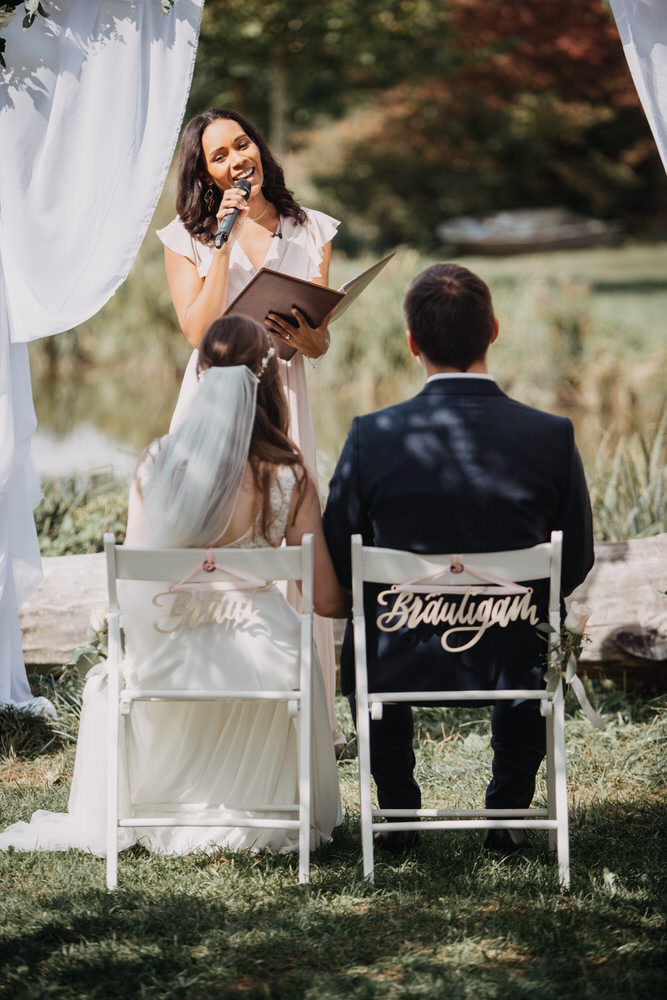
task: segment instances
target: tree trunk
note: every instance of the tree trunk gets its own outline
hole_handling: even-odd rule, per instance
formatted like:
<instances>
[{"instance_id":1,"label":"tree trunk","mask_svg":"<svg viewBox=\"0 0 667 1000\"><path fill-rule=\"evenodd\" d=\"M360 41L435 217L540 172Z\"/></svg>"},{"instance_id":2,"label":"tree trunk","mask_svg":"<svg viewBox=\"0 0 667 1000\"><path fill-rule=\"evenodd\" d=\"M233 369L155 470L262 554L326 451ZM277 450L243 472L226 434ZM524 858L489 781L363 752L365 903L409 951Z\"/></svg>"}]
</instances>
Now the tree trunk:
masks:
<instances>
[{"instance_id":1,"label":"tree trunk","mask_svg":"<svg viewBox=\"0 0 667 1000\"><path fill-rule=\"evenodd\" d=\"M285 139L286 133L287 104L286 95L286 73L282 61L276 60L271 64L269 72L269 97L270 131L269 138L271 150L278 160L282 159L286 150L286 143Z\"/></svg>"}]
</instances>

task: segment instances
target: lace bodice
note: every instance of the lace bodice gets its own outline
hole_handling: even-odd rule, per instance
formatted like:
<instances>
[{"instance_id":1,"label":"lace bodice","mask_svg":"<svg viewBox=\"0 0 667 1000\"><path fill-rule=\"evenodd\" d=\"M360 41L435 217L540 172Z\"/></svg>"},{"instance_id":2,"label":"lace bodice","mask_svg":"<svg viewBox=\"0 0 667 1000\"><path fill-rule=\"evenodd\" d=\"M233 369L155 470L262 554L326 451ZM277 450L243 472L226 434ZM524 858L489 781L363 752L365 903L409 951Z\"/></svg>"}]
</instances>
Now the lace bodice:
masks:
<instances>
[{"instance_id":1,"label":"lace bodice","mask_svg":"<svg viewBox=\"0 0 667 1000\"><path fill-rule=\"evenodd\" d=\"M254 523L238 538L223 547L228 548L279 547L285 535L293 490L295 482L294 472L290 466L280 466L270 492L270 507L272 518L269 530L270 539L266 539L261 530L261 520L262 510L259 511Z\"/></svg>"},{"instance_id":2,"label":"lace bodice","mask_svg":"<svg viewBox=\"0 0 667 1000\"><path fill-rule=\"evenodd\" d=\"M239 537L221 546L227 548L279 547L285 535L295 480L294 472L291 466L281 465L278 470L271 487L269 499L270 511L269 539L267 540L262 531L262 507L258 512L253 524ZM166 438L154 440L147 448L146 459L141 465L138 472L138 478L141 491L145 492L150 480L152 463L158 454L162 443Z\"/></svg>"}]
</instances>

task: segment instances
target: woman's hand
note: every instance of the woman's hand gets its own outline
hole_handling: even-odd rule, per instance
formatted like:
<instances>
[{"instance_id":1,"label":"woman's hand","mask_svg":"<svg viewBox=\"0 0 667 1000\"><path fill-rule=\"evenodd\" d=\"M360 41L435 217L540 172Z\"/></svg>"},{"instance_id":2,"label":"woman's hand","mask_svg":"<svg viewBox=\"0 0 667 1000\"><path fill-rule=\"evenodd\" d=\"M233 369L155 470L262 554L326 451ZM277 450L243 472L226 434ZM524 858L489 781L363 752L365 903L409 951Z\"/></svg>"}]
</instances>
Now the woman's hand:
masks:
<instances>
[{"instance_id":1,"label":"woman's hand","mask_svg":"<svg viewBox=\"0 0 667 1000\"><path fill-rule=\"evenodd\" d=\"M328 320L331 314L326 315L319 327L311 327L304 315L298 308L294 307L291 311L298 325L295 327L277 314L270 311L265 321L266 328L275 336L284 341L287 345L295 348L303 354L310 358L315 359L325 354L329 346Z\"/></svg>"},{"instance_id":2,"label":"woman's hand","mask_svg":"<svg viewBox=\"0 0 667 1000\"><path fill-rule=\"evenodd\" d=\"M244 196L242 188L232 187L226 189L223 193L222 199L216 215L218 228L225 217L238 208L239 215L234 224L228 239L219 249L227 248L231 248L232 244L240 237L249 209L248 201Z\"/></svg>"}]
</instances>

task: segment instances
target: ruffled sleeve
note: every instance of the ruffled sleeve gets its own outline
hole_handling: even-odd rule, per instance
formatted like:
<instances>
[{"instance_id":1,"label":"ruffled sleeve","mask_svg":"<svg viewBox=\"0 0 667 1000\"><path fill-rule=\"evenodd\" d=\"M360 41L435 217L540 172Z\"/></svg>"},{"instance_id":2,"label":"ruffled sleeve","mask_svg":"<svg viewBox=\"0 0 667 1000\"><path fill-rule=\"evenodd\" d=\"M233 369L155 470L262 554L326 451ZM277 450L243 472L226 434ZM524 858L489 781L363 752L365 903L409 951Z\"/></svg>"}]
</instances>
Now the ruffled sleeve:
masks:
<instances>
[{"instance_id":1,"label":"ruffled sleeve","mask_svg":"<svg viewBox=\"0 0 667 1000\"><path fill-rule=\"evenodd\" d=\"M320 249L320 262L321 260L321 250L328 242L332 241L337 232L340 221L326 214L316 210L306 209L307 219L306 228L314 245Z\"/></svg>"},{"instance_id":2,"label":"ruffled sleeve","mask_svg":"<svg viewBox=\"0 0 667 1000\"><path fill-rule=\"evenodd\" d=\"M291 219L282 219L282 228L284 241L284 251L279 268L282 272L312 280L318 276L323 257L323 249L335 236L340 222L324 213L310 209L305 209L307 217L305 224L299 225Z\"/></svg>"},{"instance_id":3,"label":"ruffled sleeve","mask_svg":"<svg viewBox=\"0 0 667 1000\"><path fill-rule=\"evenodd\" d=\"M171 250L185 257L198 267L201 258L196 247L195 242L178 216L165 227L155 232L164 245Z\"/></svg>"}]
</instances>

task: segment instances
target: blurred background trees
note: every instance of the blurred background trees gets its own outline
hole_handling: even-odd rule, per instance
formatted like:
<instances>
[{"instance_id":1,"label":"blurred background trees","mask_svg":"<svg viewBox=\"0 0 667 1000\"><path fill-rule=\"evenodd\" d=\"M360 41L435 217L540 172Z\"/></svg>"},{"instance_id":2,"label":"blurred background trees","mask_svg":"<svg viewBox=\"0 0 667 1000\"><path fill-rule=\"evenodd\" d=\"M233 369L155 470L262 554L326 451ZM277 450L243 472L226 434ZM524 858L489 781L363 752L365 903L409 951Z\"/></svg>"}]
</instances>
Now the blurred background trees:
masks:
<instances>
[{"instance_id":1,"label":"blurred background trees","mask_svg":"<svg viewBox=\"0 0 667 1000\"><path fill-rule=\"evenodd\" d=\"M303 203L341 218L329 280L334 288L361 271L381 248L402 244L402 251L336 325L329 356L308 369L322 485L328 481L353 416L408 396L421 386L419 370L406 348L402 307L403 292L414 274L453 249L437 244L437 225L461 214L479 217L502 210L560 205L602 219L621 219L629 236L624 245L496 258L466 256L465 261L489 283L503 334L492 364L500 385L512 396L572 418L593 492L598 538L621 538L664 531L667 496L664 477L667 410L665 395L667 284L667 180L633 85L613 18L605 0L361 0L207 0L187 117L215 104L238 108L256 122L285 162L287 180ZM92 497L94 525L65 519L70 508L84 505L77 471L108 463L123 475L131 470L146 443L167 429L190 348L179 330L165 277L162 245L153 232L174 218L176 170L171 170L148 234L129 277L103 310L76 330L29 345L38 430L35 453L40 476L67 475L72 489L49 494L41 513L42 537L97 537L118 524Z\"/></svg>"},{"instance_id":2,"label":"blurred background trees","mask_svg":"<svg viewBox=\"0 0 667 1000\"><path fill-rule=\"evenodd\" d=\"M244 111L266 134L281 156L296 148L310 165L310 180L317 190L317 205L347 220L340 248L383 247L405 241L426 250L436 245L435 224L461 214L478 216L505 209L562 205L595 217L621 219L630 231L663 231L667 220L667 182L630 76L610 9L603 0L516 1L509 5L482 0L331 0L325 5L312 0L207 0L188 113L221 103Z\"/></svg>"}]
</instances>

